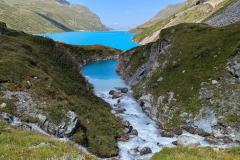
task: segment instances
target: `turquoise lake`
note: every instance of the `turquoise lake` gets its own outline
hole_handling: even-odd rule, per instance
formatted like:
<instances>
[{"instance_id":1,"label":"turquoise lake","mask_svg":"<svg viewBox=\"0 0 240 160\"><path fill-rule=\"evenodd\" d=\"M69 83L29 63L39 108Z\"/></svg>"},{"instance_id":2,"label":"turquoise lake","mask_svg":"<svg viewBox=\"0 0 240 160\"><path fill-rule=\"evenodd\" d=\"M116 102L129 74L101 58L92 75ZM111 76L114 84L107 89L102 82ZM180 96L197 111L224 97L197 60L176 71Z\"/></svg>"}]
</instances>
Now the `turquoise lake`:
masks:
<instances>
[{"instance_id":1,"label":"turquoise lake","mask_svg":"<svg viewBox=\"0 0 240 160\"><path fill-rule=\"evenodd\" d=\"M135 34L124 31L97 31L95 32L68 32L58 33L44 34L40 34L41 36L48 37L52 39L70 44L79 45L94 45L98 44L107 46L112 47L118 49L124 50L128 50L139 45L133 41L132 40Z\"/></svg>"},{"instance_id":2,"label":"turquoise lake","mask_svg":"<svg viewBox=\"0 0 240 160\"><path fill-rule=\"evenodd\" d=\"M123 50L128 50L134 47L138 46L138 44L132 41L134 34L128 32L122 31L107 31L105 32L99 31L97 32L68 32L48 34L42 34L41 36L47 37L52 39L70 44L79 45L93 45L98 44L107 46ZM126 87L126 85L119 75L116 73L115 69L117 64L117 60L110 60L106 61L102 61L91 63L87 65L83 68L82 73L94 86L96 92L103 91L108 91L112 89L114 89L114 87Z\"/></svg>"}]
</instances>

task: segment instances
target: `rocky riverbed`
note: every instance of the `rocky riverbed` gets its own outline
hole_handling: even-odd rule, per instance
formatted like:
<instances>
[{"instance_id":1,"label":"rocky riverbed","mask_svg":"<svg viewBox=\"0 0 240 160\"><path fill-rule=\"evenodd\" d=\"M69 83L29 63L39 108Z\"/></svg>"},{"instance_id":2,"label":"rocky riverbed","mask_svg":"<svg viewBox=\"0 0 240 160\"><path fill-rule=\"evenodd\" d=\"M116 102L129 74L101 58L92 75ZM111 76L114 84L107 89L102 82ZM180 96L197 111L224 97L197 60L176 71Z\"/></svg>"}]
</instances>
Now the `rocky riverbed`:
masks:
<instances>
[{"instance_id":1,"label":"rocky riverbed","mask_svg":"<svg viewBox=\"0 0 240 160\"><path fill-rule=\"evenodd\" d=\"M94 70L95 66L101 71L101 62L98 62L98 64L90 64L90 66L86 66L85 71L82 72L86 76L90 83L92 83L95 89L95 94L100 97L111 105L112 109L112 113L121 119L124 124L125 128L125 134L118 138L119 155L118 159L123 160L146 160L150 158L153 154L159 151L164 147L187 146L201 146L222 147L226 147L231 146L236 144L233 143L226 144L222 143L213 143L215 139L210 137L207 138L208 135L204 131L193 128L186 128L183 130L172 132L159 127L159 124L155 121L149 118L143 110L139 103L135 99L132 95L133 93L131 89L124 83L120 76L116 75L107 75L110 77L96 75L95 72L91 72L88 70ZM112 69L115 70L115 65L112 65ZM102 65L106 66L107 60Z\"/></svg>"}]
</instances>

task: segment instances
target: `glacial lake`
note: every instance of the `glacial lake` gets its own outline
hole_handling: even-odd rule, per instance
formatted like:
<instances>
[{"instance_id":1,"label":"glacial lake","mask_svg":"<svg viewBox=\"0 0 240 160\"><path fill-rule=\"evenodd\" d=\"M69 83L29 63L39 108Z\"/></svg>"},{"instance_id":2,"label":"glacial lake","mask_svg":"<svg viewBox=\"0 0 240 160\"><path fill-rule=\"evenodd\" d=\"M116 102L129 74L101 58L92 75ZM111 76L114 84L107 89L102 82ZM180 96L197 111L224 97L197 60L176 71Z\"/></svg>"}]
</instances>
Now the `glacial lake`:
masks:
<instances>
[{"instance_id":1,"label":"glacial lake","mask_svg":"<svg viewBox=\"0 0 240 160\"><path fill-rule=\"evenodd\" d=\"M94 32L68 32L58 33L44 34L40 34L40 36L42 36L50 38L58 41L63 42L70 44L79 45L94 45L98 44L107 46L112 47L118 49L124 50L128 50L139 45L137 43L133 41L132 40L135 34L124 31L96 31Z\"/></svg>"}]
</instances>

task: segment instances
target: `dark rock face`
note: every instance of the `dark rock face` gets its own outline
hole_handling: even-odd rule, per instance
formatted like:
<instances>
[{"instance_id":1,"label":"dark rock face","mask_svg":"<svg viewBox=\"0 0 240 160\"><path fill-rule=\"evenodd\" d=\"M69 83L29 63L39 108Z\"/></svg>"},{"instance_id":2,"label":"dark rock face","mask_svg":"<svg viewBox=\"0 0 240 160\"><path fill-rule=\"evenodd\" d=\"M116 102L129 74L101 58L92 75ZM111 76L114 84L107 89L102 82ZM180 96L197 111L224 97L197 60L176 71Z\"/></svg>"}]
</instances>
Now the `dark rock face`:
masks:
<instances>
[{"instance_id":1,"label":"dark rock face","mask_svg":"<svg viewBox=\"0 0 240 160\"><path fill-rule=\"evenodd\" d=\"M237 2L234 2L230 5L224 10L219 14L215 16L209 20L208 19L207 24L212 25L210 26L215 26L219 27L226 26L231 24L236 23L240 21L240 1L235 1Z\"/></svg>"},{"instance_id":2,"label":"dark rock face","mask_svg":"<svg viewBox=\"0 0 240 160\"><path fill-rule=\"evenodd\" d=\"M7 31L7 27L5 23L1 22L0 23L0 35L6 32Z\"/></svg>"},{"instance_id":3,"label":"dark rock face","mask_svg":"<svg viewBox=\"0 0 240 160\"><path fill-rule=\"evenodd\" d=\"M125 94L128 93L128 88L115 88Z\"/></svg>"},{"instance_id":4,"label":"dark rock face","mask_svg":"<svg viewBox=\"0 0 240 160\"><path fill-rule=\"evenodd\" d=\"M198 0L196 3L196 5L202 4L208 1L209 0Z\"/></svg>"},{"instance_id":5,"label":"dark rock face","mask_svg":"<svg viewBox=\"0 0 240 160\"><path fill-rule=\"evenodd\" d=\"M143 155L152 153L152 152L151 148L147 147L144 147L144 148L140 150L140 155Z\"/></svg>"},{"instance_id":6,"label":"dark rock face","mask_svg":"<svg viewBox=\"0 0 240 160\"><path fill-rule=\"evenodd\" d=\"M68 5L70 5L70 1L69 3L67 0L55 0L61 4Z\"/></svg>"},{"instance_id":7,"label":"dark rock face","mask_svg":"<svg viewBox=\"0 0 240 160\"><path fill-rule=\"evenodd\" d=\"M122 56L119 57L119 63L117 67L117 70L123 77L128 83L130 85L136 85L142 79L147 76L150 76L160 65L160 67L164 67L166 65L162 64L160 64L155 60L161 55L167 54L168 50L168 49L170 46L170 40L165 39L161 39L161 40L155 43L149 45L151 46L149 50L145 53L148 58L147 62L137 69L135 73L133 75L131 74L126 74L130 68L129 69L126 65L130 60L133 54L139 50L135 49L129 51ZM150 46L145 46L148 47Z\"/></svg>"}]
</instances>

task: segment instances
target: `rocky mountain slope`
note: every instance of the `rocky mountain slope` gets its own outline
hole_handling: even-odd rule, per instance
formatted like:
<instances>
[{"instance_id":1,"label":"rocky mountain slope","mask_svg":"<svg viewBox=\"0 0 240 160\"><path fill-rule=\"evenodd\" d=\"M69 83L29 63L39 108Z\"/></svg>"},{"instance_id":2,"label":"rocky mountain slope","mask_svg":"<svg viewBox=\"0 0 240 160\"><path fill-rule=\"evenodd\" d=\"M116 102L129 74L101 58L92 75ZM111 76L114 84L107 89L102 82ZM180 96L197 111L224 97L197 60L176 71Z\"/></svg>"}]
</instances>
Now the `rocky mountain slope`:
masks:
<instances>
[{"instance_id":1,"label":"rocky mountain slope","mask_svg":"<svg viewBox=\"0 0 240 160\"><path fill-rule=\"evenodd\" d=\"M216 22L220 18L225 17L225 19L229 19L227 24L229 24L238 21L240 16L238 12L239 10L239 0L187 0L186 2L170 6L163 10L158 14L151 20L140 26L132 30L132 32L138 33L134 40L144 44L155 41L159 38L159 34L162 29L182 23L201 23L205 22L211 25L220 26ZM233 12L236 14L230 14L234 17L225 16L225 14L231 13ZM215 19L211 20L214 16L218 16ZM224 12L224 15L221 14ZM227 11L224 10L227 9Z\"/></svg>"},{"instance_id":2,"label":"rocky mountain slope","mask_svg":"<svg viewBox=\"0 0 240 160\"><path fill-rule=\"evenodd\" d=\"M107 29L101 22L99 17L90 11L87 7L79 5L71 5L68 1L64 0L20 0L22 1L14 0L0 0L0 21L5 22L8 26L10 28L23 31L29 33L39 34L40 33L46 33L67 31L86 30L105 30Z\"/></svg>"},{"instance_id":3,"label":"rocky mountain slope","mask_svg":"<svg viewBox=\"0 0 240 160\"><path fill-rule=\"evenodd\" d=\"M101 157L110 157L118 154L118 149L116 143L116 139L122 132L122 125L119 119L114 116L110 110L110 106L101 99L94 95L92 87L79 72L80 67L89 61L108 58L115 58L120 51L101 46L93 46L85 47L68 45L56 42L50 39L30 35L13 30L8 29L4 23L0 23L0 118L10 123L14 123L15 119L14 116L25 122L24 128L31 128L27 123L32 123L36 124L46 132L57 137L66 137L77 143L85 146L93 153Z\"/></svg>"},{"instance_id":4,"label":"rocky mountain slope","mask_svg":"<svg viewBox=\"0 0 240 160\"><path fill-rule=\"evenodd\" d=\"M123 77L133 88L135 96L138 100L143 109L150 117L158 122L160 127L166 130L162 135L167 136L177 134L183 130L204 136L208 142L216 144L221 143L240 142L240 122L238 117L240 116L240 107L239 103L240 83L239 79L240 75L239 65L240 51L240 24L236 24L221 28L214 28L204 24L182 24L162 30L159 39L155 42L135 48L121 55L117 69Z\"/></svg>"}]
</instances>

